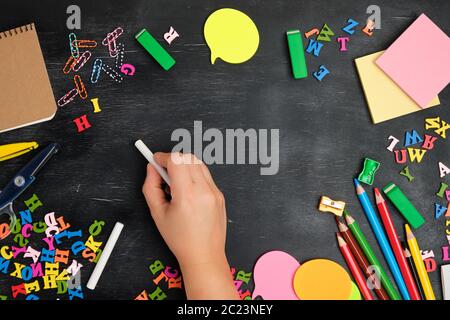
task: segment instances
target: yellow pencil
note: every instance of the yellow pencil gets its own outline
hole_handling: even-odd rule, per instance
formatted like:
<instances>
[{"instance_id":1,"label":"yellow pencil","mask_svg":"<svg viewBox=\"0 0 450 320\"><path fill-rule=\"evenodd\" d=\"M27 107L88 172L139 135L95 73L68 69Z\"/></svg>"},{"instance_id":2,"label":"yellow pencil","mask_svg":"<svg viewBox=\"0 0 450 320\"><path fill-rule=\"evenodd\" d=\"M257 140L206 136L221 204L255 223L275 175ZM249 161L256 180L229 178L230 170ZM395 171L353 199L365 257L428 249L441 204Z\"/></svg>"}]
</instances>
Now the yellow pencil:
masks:
<instances>
[{"instance_id":1,"label":"yellow pencil","mask_svg":"<svg viewBox=\"0 0 450 320\"><path fill-rule=\"evenodd\" d=\"M19 156L38 148L38 143L36 142L23 142L19 143L15 143L6 145L1 145L0 148L0 161L3 161L11 159Z\"/></svg>"},{"instance_id":2,"label":"yellow pencil","mask_svg":"<svg viewBox=\"0 0 450 320\"><path fill-rule=\"evenodd\" d=\"M412 232L408 224L405 224L405 228L408 246L409 246L412 257L422 286L425 296L426 300L435 300L435 295L429 279L428 274L426 270L416 238Z\"/></svg>"}]
</instances>

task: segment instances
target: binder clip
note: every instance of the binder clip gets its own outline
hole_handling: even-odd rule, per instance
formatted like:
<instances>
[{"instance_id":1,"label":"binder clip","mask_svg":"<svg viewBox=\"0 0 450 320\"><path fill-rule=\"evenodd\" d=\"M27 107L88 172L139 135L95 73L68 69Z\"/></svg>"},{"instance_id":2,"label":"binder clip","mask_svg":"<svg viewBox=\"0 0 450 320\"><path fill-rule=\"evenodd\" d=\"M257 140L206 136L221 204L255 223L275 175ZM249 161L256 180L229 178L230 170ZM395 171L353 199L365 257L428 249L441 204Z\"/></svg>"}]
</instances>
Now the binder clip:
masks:
<instances>
[{"instance_id":1,"label":"binder clip","mask_svg":"<svg viewBox=\"0 0 450 320\"><path fill-rule=\"evenodd\" d=\"M0 239L6 238L11 232L16 223L16 216L13 207L13 203L36 179L36 175L46 163L59 149L59 144L53 143L48 146L41 151L12 178L1 192L0 195ZM9 225L7 222L1 223L3 220L3 216L8 216L9 220Z\"/></svg>"},{"instance_id":2,"label":"binder clip","mask_svg":"<svg viewBox=\"0 0 450 320\"><path fill-rule=\"evenodd\" d=\"M322 196L319 205L318 210L322 212L328 212L332 213L337 216L342 216L345 208L346 203L342 201L337 201L333 200L328 197L324 196Z\"/></svg>"}]
</instances>

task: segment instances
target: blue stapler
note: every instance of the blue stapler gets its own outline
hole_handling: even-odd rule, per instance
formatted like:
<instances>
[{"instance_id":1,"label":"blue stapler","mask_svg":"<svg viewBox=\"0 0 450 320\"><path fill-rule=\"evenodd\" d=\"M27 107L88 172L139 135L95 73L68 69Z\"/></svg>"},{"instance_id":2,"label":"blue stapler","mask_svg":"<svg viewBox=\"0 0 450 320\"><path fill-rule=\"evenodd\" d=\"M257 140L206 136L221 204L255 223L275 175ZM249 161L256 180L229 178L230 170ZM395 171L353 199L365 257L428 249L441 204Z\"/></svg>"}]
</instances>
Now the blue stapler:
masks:
<instances>
[{"instance_id":1,"label":"blue stapler","mask_svg":"<svg viewBox=\"0 0 450 320\"><path fill-rule=\"evenodd\" d=\"M7 238L16 222L16 216L13 210L13 202L34 182L36 178L35 176L46 163L59 149L59 145L55 143L49 145L42 150L15 175L1 192L0 195L0 215L9 215L9 225L6 223L0 224L0 239Z\"/></svg>"}]
</instances>

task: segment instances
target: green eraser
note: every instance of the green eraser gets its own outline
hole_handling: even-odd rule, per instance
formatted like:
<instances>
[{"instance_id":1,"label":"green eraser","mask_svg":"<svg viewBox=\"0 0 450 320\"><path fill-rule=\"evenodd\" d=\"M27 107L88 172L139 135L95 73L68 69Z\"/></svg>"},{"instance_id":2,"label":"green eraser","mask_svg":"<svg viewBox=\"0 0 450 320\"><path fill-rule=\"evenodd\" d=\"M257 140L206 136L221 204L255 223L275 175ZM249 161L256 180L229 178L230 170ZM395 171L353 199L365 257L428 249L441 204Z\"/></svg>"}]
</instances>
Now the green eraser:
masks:
<instances>
[{"instance_id":1,"label":"green eraser","mask_svg":"<svg viewBox=\"0 0 450 320\"><path fill-rule=\"evenodd\" d=\"M304 53L302 38L299 30L290 30L286 32L289 50L292 68L293 75L295 79L304 78L308 76L307 67L305 58Z\"/></svg>"},{"instance_id":2,"label":"green eraser","mask_svg":"<svg viewBox=\"0 0 450 320\"><path fill-rule=\"evenodd\" d=\"M158 42L146 29L143 29L134 36L137 40L155 60L167 71L168 70L175 65L175 60L171 56Z\"/></svg>"},{"instance_id":3,"label":"green eraser","mask_svg":"<svg viewBox=\"0 0 450 320\"><path fill-rule=\"evenodd\" d=\"M383 188L383 190L386 195L408 222L414 229L421 227L425 223L425 219L423 217L400 189L400 188L393 183L390 183Z\"/></svg>"}]
</instances>

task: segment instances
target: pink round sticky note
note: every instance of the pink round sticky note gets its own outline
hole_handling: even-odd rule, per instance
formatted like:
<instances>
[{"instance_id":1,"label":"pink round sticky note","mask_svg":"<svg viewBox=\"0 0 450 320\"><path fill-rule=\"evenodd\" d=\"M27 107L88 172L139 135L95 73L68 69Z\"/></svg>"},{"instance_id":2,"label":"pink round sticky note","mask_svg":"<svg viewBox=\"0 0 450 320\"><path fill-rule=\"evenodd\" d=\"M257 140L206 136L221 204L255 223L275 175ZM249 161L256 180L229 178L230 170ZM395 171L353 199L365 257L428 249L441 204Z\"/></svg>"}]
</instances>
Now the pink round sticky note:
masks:
<instances>
[{"instance_id":1,"label":"pink round sticky note","mask_svg":"<svg viewBox=\"0 0 450 320\"><path fill-rule=\"evenodd\" d=\"M253 274L254 276L255 288L253 292L252 298L259 296L266 300L298 300L292 284L294 275L300 264L294 257L282 251L270 251L261 256L256 263Z\"/></svg>"}]
</instances>

